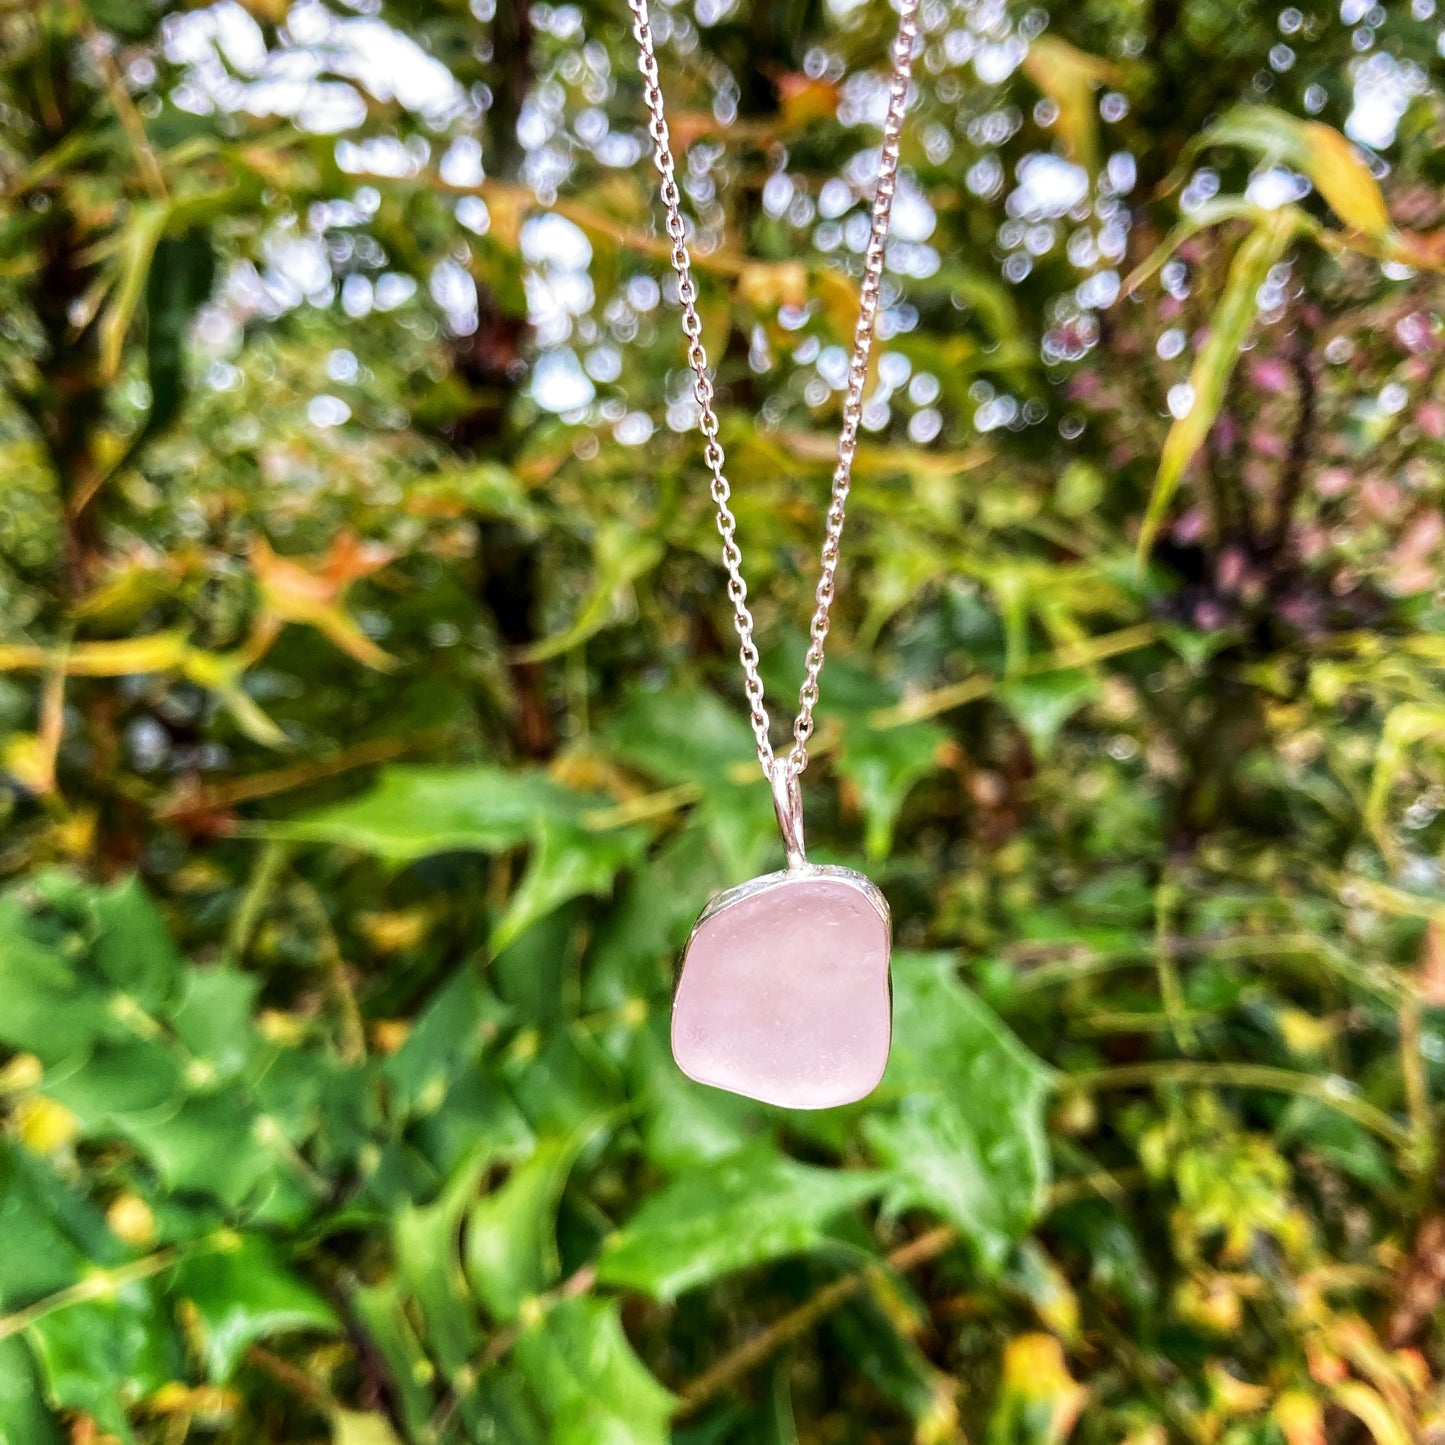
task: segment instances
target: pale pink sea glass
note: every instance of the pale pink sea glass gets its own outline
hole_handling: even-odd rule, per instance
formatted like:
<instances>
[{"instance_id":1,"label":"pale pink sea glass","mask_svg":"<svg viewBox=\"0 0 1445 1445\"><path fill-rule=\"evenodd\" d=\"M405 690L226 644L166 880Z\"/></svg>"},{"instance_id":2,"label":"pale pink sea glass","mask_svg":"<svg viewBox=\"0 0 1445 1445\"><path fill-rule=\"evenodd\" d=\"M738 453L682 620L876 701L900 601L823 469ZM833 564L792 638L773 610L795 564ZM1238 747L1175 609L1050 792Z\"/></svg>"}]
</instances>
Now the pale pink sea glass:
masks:
<instances>
[{"instance_id":1,"label":"pale pink sea glass","mask_svg":"<svg viewBox=\"0 0 1445 1445\"><path fill-rule=\"evenodd\" d=\"M851 1103L867 1095L880 1081L888 1056L891 1028L888 974L891 932L886 901L865 877L845 868L804 866L756 879L719 896L701 916L687 947L673 1007L672 1048L677 1065L693 1080L787 1108L816 1109Z\"/></svg>"}]
</instances>

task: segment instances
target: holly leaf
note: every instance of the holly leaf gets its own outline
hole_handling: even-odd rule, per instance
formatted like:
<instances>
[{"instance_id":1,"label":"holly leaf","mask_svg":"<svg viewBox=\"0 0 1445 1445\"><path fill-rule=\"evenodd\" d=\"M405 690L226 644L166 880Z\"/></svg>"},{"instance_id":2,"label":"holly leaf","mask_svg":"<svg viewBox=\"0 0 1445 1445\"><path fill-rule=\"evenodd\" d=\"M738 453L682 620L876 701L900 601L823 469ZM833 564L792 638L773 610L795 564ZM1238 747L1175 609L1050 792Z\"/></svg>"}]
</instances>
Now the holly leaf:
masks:
<instances>
[{"instance_id":1,"label":"holly leaf","mask_svg":"<svg viewBox=\"0 0 1445 1445\"><path fill-rule=\"evenodd\" d=\"M30 1324L27 1331L44 1382L46 1399L55 1407L85 1411L108 1433L127 1441L134 1439L122 1400L150 1397L168 1382L185 1377L185 1360L168 1311L157 1295L153 1281L131 1282L100 1298L79 1301L44 1314Z\"/></svg>"},{"instance_id":2,"label":"holly leaf","mask_svg":"<svg viewBox=\"0 0 1445 1445\"><path fill-rule=\"evenodd\" d=\"M1070 669L1006 679L996 686L995 695L1023 729L1038 756L1044 756L1049 752L1065 724L1078 710L1098 696L1098 681L1086 671Z\"/></svg>"},{"instance_id":3,"label":"holly leaf","mask_svg":"<svg viewBox=\"0 0 1445 1445\"><path fill-rule=\"evenodd\" d=\"M757 769L754 740L741 711L729 708L713 693L688 686L660 691L633 690L602 734L603 740L615 754L669 786L693 786L698 790L694 817L718 855L725 876L741 879L757 872L777 838L770 791Z\"/></svg>"},{"instance_id":4,"label":"holly leaf","mask_svg":"<svg viewBox=\"0 0 1445 1445\"><path fill-rule=\"evenodd\" d=\"M513 1348L513 1359L551 1426L546 1438L557 1445L665 1445L669 1439L668 1422L677 1401L640 1363L621 1326L619 1301L592 1297L565 1299L547 1312L539 1324L523 1331Z\"/></svg>"},{"instance_id":5,"label":"holly leaf","mask_svg":"<svg viewBox=\"0 0 1445 1445\"><path fill-rule=\"evenodd\" d=\"M706 1167L689 1172L647 1201L625 1226L606 1242L597 1273L603 1283L636 1289L666 1302L697 1286L760 1263L817 1248L828 1239L827 1228L842 1212L880 1192L887 1180L879 1174L825 1169L799 1164L761 1142Z\"/></svg>"},{"instance_id":6,"label":"holly leaf","mask_svg":"<svg viewBox=\"0 0 1445 1445\"><path fill-rule=\"evenodd\" d=\"M270 831L292 841L322 842L363 850L398 865L447 851L468 850L492 854L530 843L532 853L525 871L490 939L493 951L500 951L536 922L572 897L606 894L618 872L639 860L649 835L639 827L597 827L592 820L607 800L570 789L536 771L513 771L487 766L432 768L400 766L385 769L372 792L283 823Z\"/></svg>"},{"instance_id":7,"label":"holly leaf","mask_svg":"<svg viewBox=\"0 0 1445 1445\"><path fill-rule=\"evenodd\" d=\"M893 1110L867 1119L864 1132L877 1157L889 1170L885 1201L892 1210L925 1207L954 1224L985 1266L996 1270L1041 1211L1049 1161L1044 1106L1051 1089L1051 1073L1021 1045L988 1007L959 983L951 955L902 955L893 960L894 1046L881 1090L899 1101Z\"/></svg>"},{"instance_id":8,"label":"holly leaf","mask_svg":"<svg viewBox=\"0 0 1445 1445\"><path fill-rule=\"evenodd\" d=\"M573 622L563 632L516 650L519 660L536 662L552 658L570 650L597 633L618 614L621 604L638 580L656 567L664 552L662 540L615 521L600 525L593 543L594 577L589 593Z\"/></svg>"},{"instance_id":9,"label":"holly leaf","mask_svg":"<svg viewBox=\"0 0 1445 1445\"><path fill-rule=\"evenodd\" d=\"M513 1319L527 1297L537 1294L556 1279L559 1269L555 1232L555 1214L569 1171L590 1130L581 1128L567 1136L541 1140L530 1157L517 1165L504 1183L473 1205L466 1219L464 1255L465 1274L474 1292L498 1320Z\"/></svg>"},{"instance_id":10,"label":"holly leaf","mask_svg":"<svg viewBox=\"0 0 1445 1445\"><path fill-rule=\"evenodd\" d=\"M224 1248L201 1253L183 1262L177 1269L174 1289L179 1297L188 1300L197 1315L207 1376L215 1385L229 1382L250 1345L281 1335L308 1330L334 1333L340 1326L332 1305L293 1272L272 1242L258 1235L234 1236Z\"/></svg>"},{"instance_id":11,"label":"holly leaf","mask_svg":"<svg viewBox=\"0 0 1445 1445\"><path fill-rule=\"evenodd\" d=\"M842 720L842 742L836 758L836 770L849 785L864 817L865 851L870 860L883 860L891 850L896 823L904 801L915 784L938 768L940 756L949 734L938 724L926 721L896 722L879 727L874 718L897 707L899 700L896 688L852 659L842 658L829 665L829 695L833 714Z\"/></svg>"},{"instance_id":12,"label":"holly leaf","mask_svg":"<svg viewBox=\"0 0 1445 1445\"><path fill-rule=\"evenodd\" d=\"M41 1381L34 1361L22 1338L12 1337L0 1340L0 1445L60 1445L60 1435L55 1423L43 1402Z\"/></svg>"},{"instance_id":13,"label":"holly leaf","mask_svg":"<svg viewBox=\"0 0 1445 1445\"><path fill-rule=\"evenodd\" d=\"M8 1139L0 1139L0 1199L3 1203L4 1249L0 1251L0 1309L13 1310L74 1284L84 1272L98 1263L117 1261L121 1250L98 1213L81 1197L71 1192L47 1165Z\"/></svg>"}]
</instances>

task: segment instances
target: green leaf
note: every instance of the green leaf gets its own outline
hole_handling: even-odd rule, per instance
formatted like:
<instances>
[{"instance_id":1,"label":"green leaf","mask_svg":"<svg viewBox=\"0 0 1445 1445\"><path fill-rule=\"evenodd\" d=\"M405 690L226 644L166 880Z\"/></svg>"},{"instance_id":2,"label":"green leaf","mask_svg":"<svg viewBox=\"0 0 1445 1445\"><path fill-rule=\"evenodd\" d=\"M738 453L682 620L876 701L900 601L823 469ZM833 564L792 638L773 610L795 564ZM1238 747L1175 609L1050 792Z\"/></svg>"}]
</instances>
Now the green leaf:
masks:
<instances>
[{"instance_id":1,"label":"green leaf","mask_svg":"<svg viewBox=\"0 0 1445 1445\"><path fill-rule=\"evenodd\" d=\"M234 1210L253 1198L264 1180L276 1186L292 1167L267 1125L235 1091L187 1095L176 1111L140 1111L109 1116L114 1130L140 1148L171 1190L213 1198Z\"/></svg>"},{"instance_id":2,"label":"green leaf","mask_svg":"<svg viewBox=\"0 0 1445 1445\"><path fill-rule=\"evenodd\" d=\"M648 857L646 869L631 875L598 927L597 934L587 956L584 1003L588 1011L615 1011L670 999L676 961L692 927L706 900L726 881L710 843L700 828L690 825ZM768 808L771 834L776 837L770 800Z\"/></svg>"},{"instance_id":3,"label":"green leaf","mask_svg":"<svg viewBox=\"0 0 1445 1445\"><path fill-rule=\"evenodd\" d=\"M555 1214L569 1171L590 1131L582 1128L566 1137L541 1140L530 1158L518 1164L504 1183L473 1205L466 1219L464 1254L466 1276L475 1294L498 1320L514 1319L524 1300L556 1281L559 1269L555 1232Z\"/></svg>"},{"instance_id":4,"label":"green leaf","mask_svg":"<svg viewBox=\"0 0 1445 1445\"><path fill-rule=\"evenodd\" d=\"M157 245L148 272L146 290L148 375L152 400L146 423L147 432L159 431L176 418L184 398L184 342L196 312L210 295L215 277L215 257L208 233L196 229L181 235L163 237Z\"/></svg>"},{"instance_id":5,"label":"green leaf","mask_svg":"<svg viewBox=\"0 0 1445 1445\"><path fill-rule=\"evenodd\" d=\"M183 962L170 937L163 917L137 877L94 892L92 904L99 931L91 950L91 961L112 985L146 1009L155 1011L169 997L181 974Z\"/></svg>"},{"instance_id":6,"label":"green leaf","mask_svg":"<svg viewBox=\"0 0 1445 1445\"><path fill-rule=\"evenodd\" d=\"M1335 1168L1357 1180L1369 1190L1383 1192L1396 1187L1398 1180L1380 1144L1355 1121L1315 1100L1297 1096L1286 1109L1275 1128L1276 1137L1281 1146L1300 1145L1310 1150Z\"/></svg>"},{"instance_id":7,"label":"green leaf","mask_svg":"<svg viewBox=\"0 0 1445 1445\"><path fill-rule=\"evenodd\" d=\"M186 971L179 999L169 1021L179 1041L193 1057L206 1065L214 1079L231 1079L241 1075L254 1058L260 1041L252 1024L256 997L260 988L259 980L222 964L204 968L193 968Z\"/></svg>"},{"instance_id":8,"label":"green leaf","mask_svg":"<svg viewBox=\"0 0 1445 1445\"><path fill-rule=\"evenodd\" d=\"M608 893L617 874L639 862L647 845L647 835L638 828L623 828L594 832L547 818L539 820L538 834L528 865L490 939L492 951L502 951L531 927L568 900L584 895L599 896Z\"/></svg>"},{"instance_id":9,"label":"green leaf","mask_svg":"<svg viewBox=\"0 0 1445 1445\"><path fill-rule=\"evenodd\" d=\"M572 1028L543 1035L540 1047L524 1034L500 1071L523 1112L538 1134L567 1134L590 1125L599 1114L622 1106L622 1080L614 1064L585 1029Z\"/></svg>"},{"instance_id":10,"label":"green leaf","mask_svg":"<svg viewBox=\"0 0 1445 1445\"><path fill-rule=\"evenodd\" d=\"M163 1045L150 1040L131 1040L118 1043L100 1043L73 1071L58 1071L46 1081L45 1092L78 1115L87 1130L102 1133L113 1132L133 1116L155 1115L182 1093L182 1074L179 1060Z\"/></svg>"},{"instance_id":11,"label":"green leaf","mask_svg":"<svg viewBox=\"0 0 1445 1445\"><path fill-rule=\"evenodd\" d=\"M205 1251L183 1262L176 1271L174 1292L194 1307L200 1328L203 1354L208 1378L215 1384L228 1383L250 1346L275 1336L309 1330L333 1333L339 1329L339 1320L329 1303L290 1269L273 1243L259 1235L237 1236L229 1247Z\"/></svg>"},{"instance_id":12,"label":"green leaf","mask_svg":"<svg viewBox=\"0 0 1445 1445\"><path fill-rule=\"evenodd\" d=\"M92 1205L73 1192L45 1164L8 1139L0 1138L0 1220L3 1224L4 1248L0 1250L0 1308L11 1311L74 1284L89 1268L118 1260L121 1249Z\"/></svg>"},{"instance_id":13,"label":"green leaf","mask_svg":"<svg viewBox=\"0 0 1445 1445\"><path fill-rule=\"evenodd\" d=\"M547 815L575 819L583 806L577 795L536 771L508 771L500 767L470 766L439 768L396 766L382 769L377 786L359 797L307 813L275 826L271 831L291 841L325 843L369 853L393 863L407 863L446 851L500 852L524 844L533 837L537 820Z\"/></svg>"},{"instance_id":14,"label":"green leaf","mask_svg":"<svg viewBox=\"0 0 1445 1445\"><path fill-rule=\"evenodd\" d=\"M763 1115L762 1106L737 1094L710 1088L700 1088L679 1072L668 1045L668 1019L664 1012L634 1031L627 1065L633 1095L646 1101L642 1124L645 1151L650 1162L672 1174L711 1164L737 1151L758 1134Z\"/></svg>"},{"instance_id":15,"label":"green leaf","mask_svg":"<svg viewBox=\"0 0 1445 1445\"><path fill-rule=\"evenodd\" d=\"M1257 293L1299 229L1288 207L1266 214L1238 247L1232 262L1225 290L1216 308L1209 332L1192 366L1189 381L1194 396L1189 410L1172 424L1162 450L1158 470L1139 535L1135 554L1142 560L1148 554L1181 479L1216 420L1241 347L1248 336L1255 317Z\"/></svg>"},{"instance_id":16,"label":"green leaf","mask_svg":"<svg viewBox=\"0 0 1445 1445\"><path fill-rule=\"evenodd\" d=\"M864 847L867 858L875 862L886 858L892 849L894 830L902 805L914 784L937 770L939 749L946 736L945 730L927 723L914 723L887 730L849 731L837 763L838 771L855 785L865 818Z\"/></svg>"},{"instance_id":17,"label":"green leaf","mask_svg":"<svg viewBox=\"0 0 1445 1445\"><path fill-rule=\"evenodd\" d=\"M1384 198L1374 177L1343 134L1322 122L1303 120L1270 106L1240 105L1227 112L1200 136L1191 150L1208 145L1232 145L1257 152L1266 165L1284 164L1304 173L1345 226L1377 240L1388 240L1393 233Z\"/></svg>"},{"instance_id":18,"label":"green leaf","mask_svg":"<svg viewBox=\"0 0 1445 1445\"><path fill-rule=\"evenodd\" d=\"M606 1243L597 1274L602 1282L637 1290L668 1301L689 1289L759 1263L817 1248L827 1240L827 1226L845 1210L879 1193L887 1180L878 1174L825 1169L799 1164L761 1142L709 1166L686 1173L653 1197Z\"/></svg>"},{"instance_id":19,"label":"green leaf","mask_svg":"<svg viewBox=\"0 0 1445 1445\"><path fill-rule=\"evenodd\" d=\"M855 1371L914 1419L914 1441L952 1442L962 1440L954 1399L959 1383L935 1366L907 1333L923 1313L904 1288L895 1290L890 1284L862 1294L827 1320L827 1348L837 1349Z\"/></svg>"},{"instance_id":20,"label":"green leaf","mask_svg":"<svg viewBox=\"0 0 1445 1445\"><path fill-rule=\"evenodd\" d=\"M422 1011L404 1044L381 1068L392 1088L395 1108L404 1115L434 1110L441 1104L451 1083L474 1067L507 1020L509 1011L486 987L476 966L465 963L439 990Z\"/></svg>"},{"instance_id":21,"label":"green leaf","mask_svg":"<svg viewBox=\"0 0 1445 1445\"><path fill-rule=\"evenodd\" d=\"M455 1372L467 1364L479 1349L482 1336L476 1305L468 1293L460 1256L460 1231L462 1218L488 1162L488 1150L484 1145L461 1163L436 1199L426 1206L406 1205L396 1215L392 1230L399 1279L414 1302L414 1311L425 1325L424 1335L431 1354L444 1371Z\"/></svg>"},{"instance_id":22,"label":"green leaf","mask_svg":"<svg viewBox=\"0 0 1445 1445\"><path fill-rule=\"evenodd\" d=\"M594 576L590 592L571 625L559 634L517 650L519 660L537 662L557 656L585 641L603 628L618 613L620 601L638 579L655 568L663 555L664 547L660 538L636 530L624 523L609 521L599 526L593 545Z\"/></svg>"},{"instance_id":23,"label":"green leaf","mask_svg":"<svg viewBox=\"0 0 1445 1445\"><path fill-rule=\"evenodd\" d=\"M1038 756L1047 756L1068 719L1099 695L1099 684L1091 673L1070 669L1006 679L996 686L995 695L1020 725Z\"/></svg>"},{"instance_id":24,"label":"green leaf","mask_svg":"<svg viewBox=\"0 0 1445 1445\"><path fill-rule=\"evenodd\" d=\"M156 28L156 13L152 6L128 3L124 0L85 0L85 10L91 15L98 26L125 41L133 43L144 41L153 34Z\"/></svg>"},{"instance_id":25,"label":"green leaf","mask_svg":"<svg viewBox=\"0 0 1445 1445\"><path fill-rule=\"evenodd\" d=\"M370 1342L382 1359L394 1388L396 1408L409 1438L416 1438L429 1429L435 1402L429 1385L435 1375L435 1366L427 1357L405 1306L401 1287L397 1280L391 1279L381 1284L356 1289L351 1293L350 1306Z\"/></svg>"},{"instance_id":26,"label":"green leaf","mask_svg":"<svg viewBox=\"0 0 1445 1445\"><path fill-rule=\"evenodd\" d=\"M905 799L915 784L938 769L940 752L949 737L944 728L932 722L918 721L880 728L873 723L873 715L899 703L895 689L850 659L840 659L831 666L830 687L836 711L843 719L843 742L836 763L839 774L853 785L865 820L865 853L873 861L884 859L891 851L895 825Z\"/></svg>"},{"instance_id":27,"label":"green leaf","mask_svg":"<svg viewBox=\"0 0 1445 1445\"><path fill-rule=\"evenodd\" d=\"M868 1118L864 1133L889 1172L886 1201L892 1209L926 1207L954 1224L986 1267L996 1270L1041 1211L1049 1163L1044 1107L1052 1085L1050 1072L1017 1041L991 1010L958 982L952 956L903 954L894 959L894 1047L881 1089L899 1101L893 1111Z\"/></svg>"},{"instance_id":28,"label":"green leaf","mask_svg":"<svg viewBox=\"0 0 1445 1445\"><path fill-rule=\"evenodd\" d=\"M86 987L71 958L63 955L55 944L38 938L34 919L17 897L0 897L0 996L5 1000L0 1012L0 1040L14 1048L35 1054L47 1067L82 1053L101 1035L120 1032L103 990L94 986Z\"/></svg>"},{"instance_id":29,"label":"green leaf","mask_svg":"<svg viewBox=\"0 0 1445 1445\"><path fill-rule=\"evenodd\" d=\"M484 518L506 520L530 531L539 523L536 513L514 472L496 460L483 459L458 468L414 479L407 484L404 506L412 513L448 515L465 513Z\"/></svg>"},{"instance_id":30,"label":"green leaf","mask_svg":"<svg viewBox=\"0 0 1445 1445\"><path fill-rule=\"evenodd\" d=\"M676 1403L672 1395L641 1365L621 1326L618 1301L583 1297L563 1300L545 1314L540 1324L523 1331L513 1349L514 1360L549 1420L551 1445L665 1445L669 1438L667 1424Z\"/></svg>"},{"instance_id":31,"label":"green leaf","mask_svg":"<svg viewBox=\"0 0 1445 1445\"><path fill-rule=\"evenodd\" d=\"M44 1406L39 1373L23 1339L12 1337L0 1340L0 1445L60 1445L60 1434L50 1413Z\"/></svg>"},{"instance_id":32,"label":"green leaf","mask_svg":"<svg viewBox=\"0 0 1445 1445\"><path fill-rule=\"evenodd\" d=\"M125 340L144 295L154 255L169 219L169 207L162 202L140 202L132 208L119 240L112 293L98 324L101 376L112 382L119 375Z\"/></svg>"},{"instance_id":33,"label":"green leaf","mask_svg":"<svg viewBox=\"0 0 1445 1445\"><path fill-rule=\"evenodd\" d=\"M633 689L601 734L603 740L615 754L665 784L697 789L694 817L717 853L723 875L738 880L758 872L778 842L770 791L757 769L754 741L742 710L726 704L711 692L688 686L657 690Z\"/></svg>"},{"instance_id":34,"label":"green leaf","mask_svg":"<svg viewBox=\"0 0 1445 1445\"><path fill-rule=\"evenodd\" d=\"M168 1311L157 1296L153 1280L126 1284L104 1298L76 1302L45 1314L28 1326L27 1333L45 1384L46 1399L57 1407L82 1410L93 1416L103 1429L126 1440L134 1439L124 1408L148 1397L169 1381L185 1378L185 1360Z\"/></svg>"},{"instance_id":35,"label":"green leaf","mask_svg":"<svg viewBox=\"0 0 1445 1445\"><path fill-rule=\"evenodd\" d=\"M563 902L580 895L606 893L619 871L637 861L647 844L647 833L636 827L590 827L589 816L605 806L606 800L571 790L540 773L478 766L454 768L395 767L384 769L377 787L364 796L301 816L271 830L290 840L330 843L371 853L393 863L408 863L433 854L465 849L495 854L530 842L533 852L525 874L493 932L491 947L498 951Z\"/></svg>"}]
</instances>

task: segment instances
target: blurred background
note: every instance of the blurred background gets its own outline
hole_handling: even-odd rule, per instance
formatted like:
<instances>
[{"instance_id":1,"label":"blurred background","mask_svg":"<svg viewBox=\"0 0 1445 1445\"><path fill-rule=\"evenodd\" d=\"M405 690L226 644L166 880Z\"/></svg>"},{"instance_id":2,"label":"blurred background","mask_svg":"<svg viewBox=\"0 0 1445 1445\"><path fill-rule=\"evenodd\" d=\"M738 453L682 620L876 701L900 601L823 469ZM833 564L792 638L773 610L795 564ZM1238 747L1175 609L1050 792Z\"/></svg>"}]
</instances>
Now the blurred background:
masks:
<instances>
[{"instance_id":1,"label":"blurred background","mask_svg":"<svg viewBox=\"0 0 1445 1445\"><path fill-rule=\"evenodd\" d=\"M896 927L894 1060L873 1099L822 1115L779 1112L684 1082L666 1048L677 952L710 894L782 861L768 790L756 773L624 5L513 0L4 0L0 42L0 1442L628 1445L824 1442L1394 1445L1445 1438L1439 1097L1445 1078L1445 721L1442 28L1435 0L1288 5L1213 0L927 0L806 806L813 858L867 868L889 896ZM654 15L749 581L775 716L792 714L836 438L895 14L877 0L679 0Z\"/></svg>"}]
</instances>

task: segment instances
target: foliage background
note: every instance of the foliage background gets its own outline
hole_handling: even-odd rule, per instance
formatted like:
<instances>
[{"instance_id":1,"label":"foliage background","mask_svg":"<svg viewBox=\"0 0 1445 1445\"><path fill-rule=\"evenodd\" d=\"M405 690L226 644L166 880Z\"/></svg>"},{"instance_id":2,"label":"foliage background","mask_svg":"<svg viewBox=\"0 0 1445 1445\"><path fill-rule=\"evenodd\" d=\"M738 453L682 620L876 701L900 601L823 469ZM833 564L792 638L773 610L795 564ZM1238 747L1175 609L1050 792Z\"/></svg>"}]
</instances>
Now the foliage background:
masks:
<instances>
[{"instance_id":1,"label":"foliage background","mask_svg":"<svg viewBox=\"0 0 1445 1445\"><path fill-rule=\"evenodd\" d=\"M707 895L777 861L768 794L755 776L650 180L625 12L611 3L12 0L0 7L1 745L0 1440L298 1442L1122 1441L1408 1442L1443 1431L1438 1099L1445 1065L1442 515L1440 24L1433 4L927 0L891 266L807 797L815 856L867 864L896 917L895 1054L879 1094L852 1110L792 1115L686 1085L666 1055L667 1006L677 949ZM799 673L893 15L882 4L696 2L657 15L748 567L776 712Z\"/></svg>"}]
</instances>

